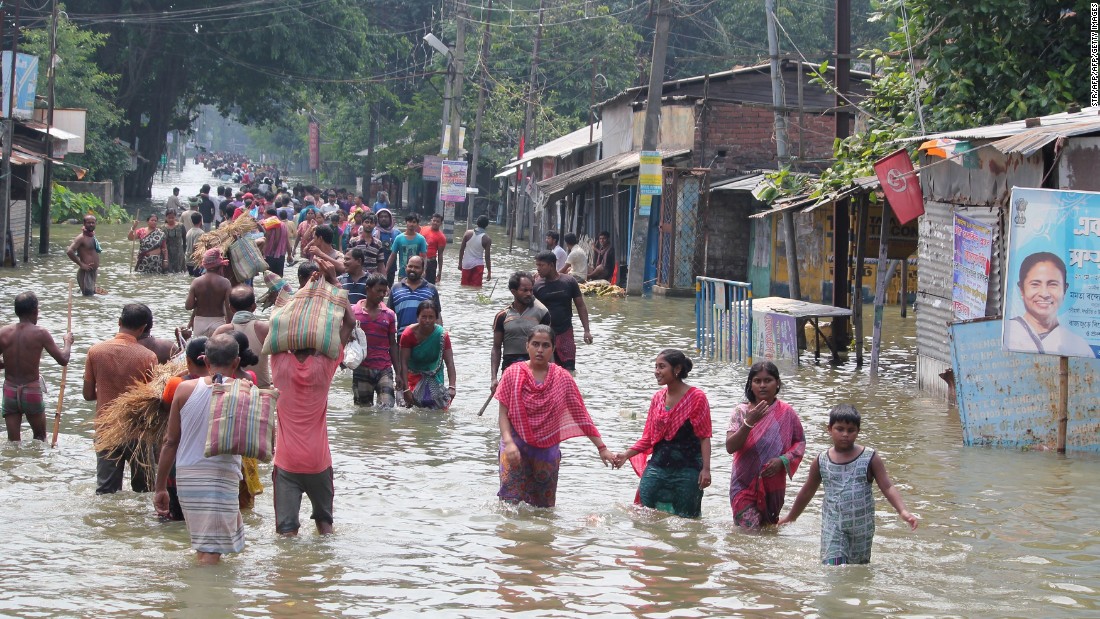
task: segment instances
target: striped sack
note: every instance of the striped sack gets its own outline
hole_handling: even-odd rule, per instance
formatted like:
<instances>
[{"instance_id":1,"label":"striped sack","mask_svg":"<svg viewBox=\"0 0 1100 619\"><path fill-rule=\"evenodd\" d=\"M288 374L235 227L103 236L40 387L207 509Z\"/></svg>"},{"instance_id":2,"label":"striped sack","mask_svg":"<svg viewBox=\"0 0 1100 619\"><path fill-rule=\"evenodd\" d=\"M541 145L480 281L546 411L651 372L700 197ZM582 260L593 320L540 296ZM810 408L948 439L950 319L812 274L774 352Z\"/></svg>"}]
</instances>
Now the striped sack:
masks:
<instances>
[{"instance_id":1,"label":"striped sack","mask_svg":"<svg viewBox=\"0 0 1100 619\"><path fill-rule=\"evenodd\" d=\"M312 280L292 295L286 304L273 310L270 321L270 332L263 346L263 353L271 355L289 351L312 349L332 359L338 359L342 350L340 331L348 301L347 291L319 279Z\"/></svg>"},{"instance_id":2,"label":"striped sack","mask_svg":"<svg viewBox=\"0 0 1100 619\"><path fill-rule=\"evenodd\" d=\"M204 454L207 458L218 455L238 455L253 458L266 463L272 459L275 434L275 419L278 391L274 389L261 389L246 379L238 379L230 382L213 384L210 405L210 420Z\"/></svg>"},{"instance_id":3,"label":"striped sack","mask_svg":"<svg viewBox=\"0 0 1100 619\"><path fill-rule=\"evenodd\" d=\"M268 264L262 252L258 247L253 239L246 237L242 237L233 242L230 246L228 252L229 258L234 275L239 282L245 283L249 281L256 275L263 272L268 268Z\"/></svg>"}]
</instances>

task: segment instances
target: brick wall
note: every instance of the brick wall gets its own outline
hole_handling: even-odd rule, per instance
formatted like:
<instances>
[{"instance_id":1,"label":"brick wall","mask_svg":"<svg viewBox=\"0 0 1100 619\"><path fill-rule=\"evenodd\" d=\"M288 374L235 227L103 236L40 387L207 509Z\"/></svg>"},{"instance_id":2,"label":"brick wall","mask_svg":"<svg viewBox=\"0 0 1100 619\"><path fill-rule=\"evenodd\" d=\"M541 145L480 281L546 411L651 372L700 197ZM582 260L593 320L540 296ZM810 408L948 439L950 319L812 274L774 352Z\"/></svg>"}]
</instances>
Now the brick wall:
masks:
<instances>
[{"instance_id":1,"label":"brick wall","mask_svg":"<svg viewBox=\"0 0 1100 619\"><path fill-rule=\"evenodd\" d=\"M702 152L702 165L708 165L720 150L726 151L726 157L716 160L712 169L716 178L746 170L777 167L776 146L774 134L774 117L771 110L765 107L711 101L706 112L706 136L703 135L703 110L698 110L695 139L696 153ZM834 120L832 116L806 113L800 126L797 113L787 115L788 135L788 151L792 157L797 157L801 149L803 160L829 159L832 155ZM824 168L827 164L806 162L806 167Z\"/></svg>"},{"instance_id":2,"label":"brick wall","mask_svg":"<svg viewBox=\"0 0 1100 619\"><path fill-rule=\"evenodd\" d=\"M748 268L750 240L750 227L747 217L752 211L754 200L748 191L718 191L711 193L705 226L706 234L706 276L737 281L748 281ZM700 234L700 245L704 239Z\"/></svg>"}]
</instances>

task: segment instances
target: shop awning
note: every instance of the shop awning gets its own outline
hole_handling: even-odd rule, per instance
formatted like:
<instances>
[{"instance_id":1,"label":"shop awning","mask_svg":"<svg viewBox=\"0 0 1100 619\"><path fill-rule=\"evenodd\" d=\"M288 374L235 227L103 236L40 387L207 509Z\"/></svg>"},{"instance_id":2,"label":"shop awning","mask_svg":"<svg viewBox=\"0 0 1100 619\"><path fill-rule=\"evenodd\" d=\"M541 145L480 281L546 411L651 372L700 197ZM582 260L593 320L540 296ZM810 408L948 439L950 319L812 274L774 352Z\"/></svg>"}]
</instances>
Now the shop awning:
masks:
<instances>
[{"instance_id":1,"label":"shop awning","mask_svg":"<svg viewBox=\"0 0 1100 619\"><path fill-rule=\"evenodd\" d=\"M583 186L638 168L640 163L640 151L631 151L600 160L560 174L538 183L539 196L537 201L539 208ZM662 161L670 162L690 155L691 149L661 149Z\"/></svg>"}]
</instances>

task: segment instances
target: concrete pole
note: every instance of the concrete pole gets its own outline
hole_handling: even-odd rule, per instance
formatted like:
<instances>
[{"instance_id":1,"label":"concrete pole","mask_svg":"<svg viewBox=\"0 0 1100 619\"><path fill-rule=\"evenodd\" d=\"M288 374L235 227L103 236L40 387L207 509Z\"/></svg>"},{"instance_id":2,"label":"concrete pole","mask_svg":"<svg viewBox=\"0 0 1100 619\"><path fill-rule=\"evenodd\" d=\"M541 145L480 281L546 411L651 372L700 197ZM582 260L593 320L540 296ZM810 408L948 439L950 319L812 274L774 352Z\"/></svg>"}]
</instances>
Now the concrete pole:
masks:
<instances>
[{"instance_id":1,"label":"concrete pole","mask_svg":"<svg viewBox=\"0 0 1100 619\"><path fill-rule=\"evenodd\" d=\"M779 56L778 36L775 20L775 0L766 0L765 3L769 49L774 122L778 165L781 169L789 159L787 126L784 111L786 105ZM784 234L784 244L788 275L789 297L793 299L801 299L795 228L793 213L787 212L782 213L782 219ZM802 77L800 73L798 77L801 83Z\"/></svg>"},{"instance_id":2,"label":"concrete pole","mask_svg":"<svg viewBox=\"0 0 1100 619\"><path fill-rule=\"evenodd\" d=\"M668 38L670 26L670 13L671 9L669 0L658 0L656 15L655 34L653 48L643 137L642 150L651 151L658 149L663 83ZM652 196L651 211L642 211L640 193L635 208L628 269L626 290L628 295L637 296L642 294L644 281L646 255L650 217L649 212L659 212L661 200L659 196Z\"/></svg>"},{"instance_id":3,"label":"concrete pole","mask_svg":"<svg viewBox=\"0 0 1100 619\"><path fill-rule=\"evenodd\" d=\"M7 248L7 239L10 226L12 174L11 164L13 132L14 128L14 116L16 73L16 64L18 52L18 47L21 0L16 0L15 6L13 39L11 53L11 62L9 68L9 91L0 95L8 99L8 116L5 121L5 128L2 165L3 187L0 197L0 266L6 258ZM49 135L46 135L47 154L50 150ZM16 249L12 246L13 267L15 264L15 255Z\"/></svg>"},{"instance_id":4,"label":"concrete pole","mask_svg":"<svg viewBox=\"0 0 1100 619\"><path fill-rule=\"evenodd\" d=\"M452 160L459 160L461 146L460 137L464 71L465 31L467 18L465 4L460 0L457 4L457 32L453 58L454 66L454 72L451 107L451 125L448 148L448 157ZM448 209L445 204L444 212L443 233L449 237L453 236L454 228L454 211L453 206Z\"/></svg>"},{"instance_id":5,"label":"concrete pole","mask_svg":"<svg viewBox=\"0 0 1100 619\"><path fill-rule=\"evenodd\" d=\"M485 22L483 35L481 55L481 72L482 76L479 82L478 93L478 106L476 114L474 135L473 139L470 168L471 172L471 185L477 188L479 155L481 134L487 91L486 85L487 65L490 49L490 26L492 10L492 0L488 0L488 9L484 16ZM466 224L466 229L473 229L473 206L474 194L468 198Z\"/></svg>"},{"instance_id":6,"label":"concrete pole","mask_svg":"<svg viewBox=\"0 0 1100 619\"><path fill-rule=\"evenodd\" d=\"M48 254L50 240L52 191L53 161L48 157L44 163L43 185L40 191L41 207L39 237L39 254ZM55 70L53 59L56 54L57 42L58 2L54 0L52 2L49 47L49 56L47 60L48 81L47 106L47 132L53 125L55 101ZM31 202L28 195L28 210Z\"/></svg>"}]
</instances>

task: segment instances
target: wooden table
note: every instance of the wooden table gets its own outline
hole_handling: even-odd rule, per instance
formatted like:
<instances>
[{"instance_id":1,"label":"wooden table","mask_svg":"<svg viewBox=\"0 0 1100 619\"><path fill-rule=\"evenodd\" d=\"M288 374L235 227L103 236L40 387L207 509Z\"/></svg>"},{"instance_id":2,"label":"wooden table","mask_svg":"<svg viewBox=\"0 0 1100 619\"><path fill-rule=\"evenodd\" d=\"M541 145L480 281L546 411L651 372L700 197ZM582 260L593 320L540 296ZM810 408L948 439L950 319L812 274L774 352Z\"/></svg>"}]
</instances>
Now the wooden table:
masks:
<instances>
[{"instance_id":1,"label":"wooden table","mask_svg":"<svg viewBox=\"0 0 1100 619\"><path fill-rule=\"evenodd\" d=\"M752 303L752 311L768 312L793 316L797 319L807 319L811 321L818 336L815 340L815 361L820 359L820 342L823 338L830 347L834 360L838 359L839 354L834 341L830 338L826 338L819 328L819 318L851 317L852 313L850 309L845 308L813 303L781 297L765 297L763 298L753 298Z\"/></svg>"}]
</instances>

